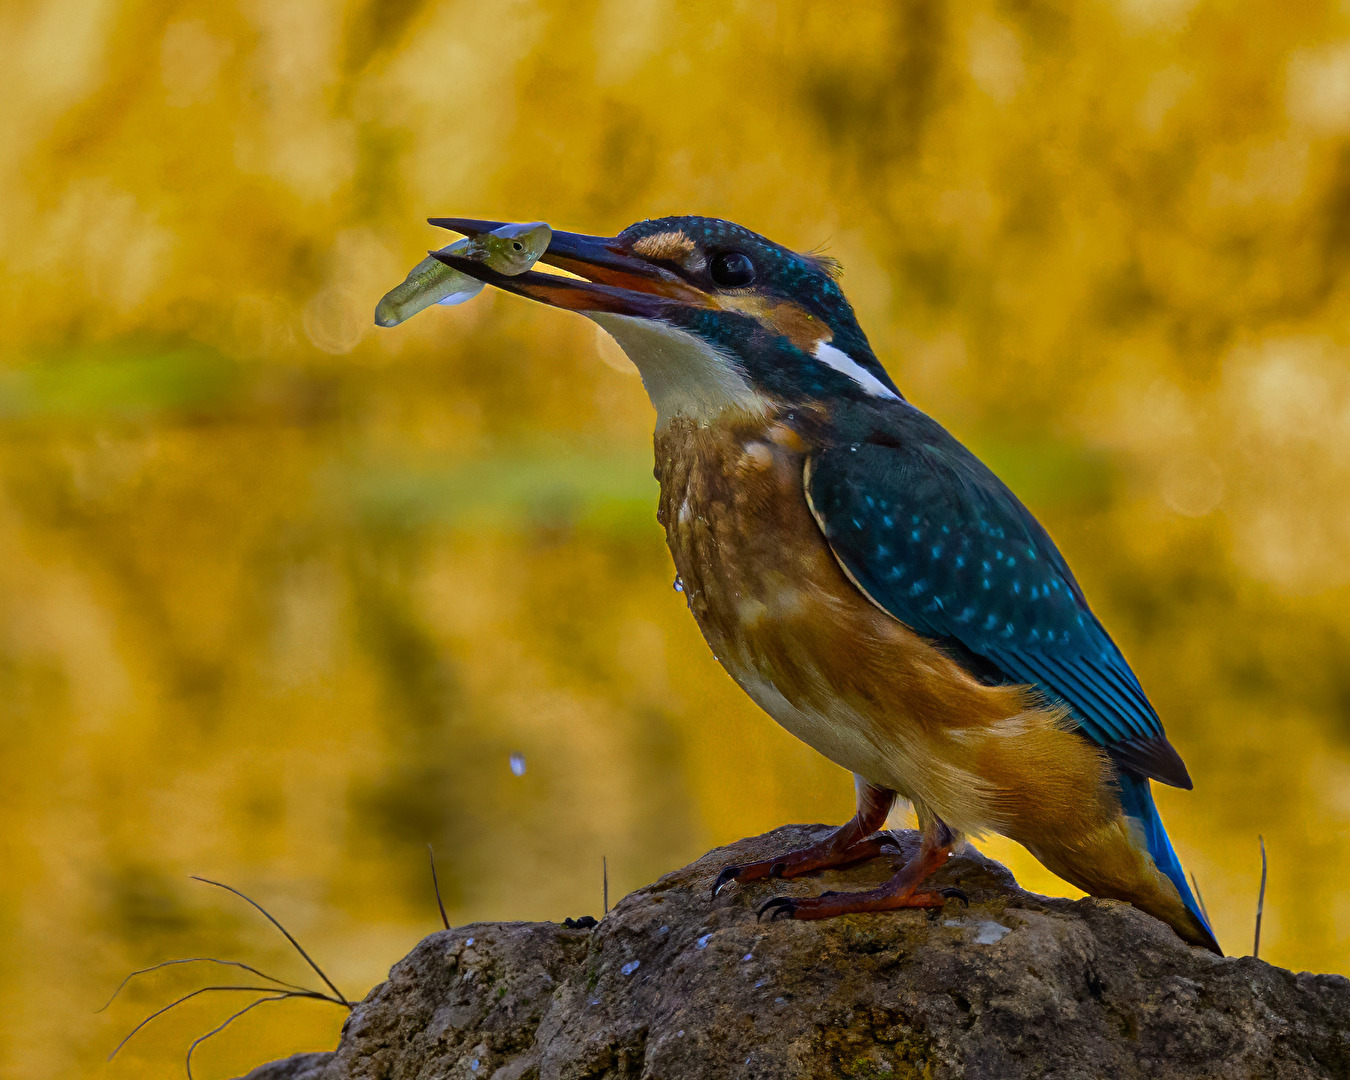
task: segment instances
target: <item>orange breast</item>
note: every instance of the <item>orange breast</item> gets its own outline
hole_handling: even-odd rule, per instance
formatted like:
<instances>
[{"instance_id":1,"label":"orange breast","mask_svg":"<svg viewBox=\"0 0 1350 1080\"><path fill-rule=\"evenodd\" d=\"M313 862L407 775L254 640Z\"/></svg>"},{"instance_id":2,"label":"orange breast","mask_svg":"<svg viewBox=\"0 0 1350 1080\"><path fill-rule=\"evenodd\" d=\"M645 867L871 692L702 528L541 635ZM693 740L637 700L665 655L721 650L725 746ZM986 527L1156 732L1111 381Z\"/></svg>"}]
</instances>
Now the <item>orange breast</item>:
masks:
<instances>
[{"instance_id":1,"label":"orange breast","mask_svg":"<svg viewBox=\"0 0 1350 1080\"><path fill-rule=\"evenodd\" d=\"M662 491L658 519L662 523L692 611L716 653L758 640L802 619L802 605L841 590L842 575L807 508L802 485L805 444L795 431L785 425L739 424L705 427L675 420L657 438L656 451Z\"/></svg>"}]
</instances>

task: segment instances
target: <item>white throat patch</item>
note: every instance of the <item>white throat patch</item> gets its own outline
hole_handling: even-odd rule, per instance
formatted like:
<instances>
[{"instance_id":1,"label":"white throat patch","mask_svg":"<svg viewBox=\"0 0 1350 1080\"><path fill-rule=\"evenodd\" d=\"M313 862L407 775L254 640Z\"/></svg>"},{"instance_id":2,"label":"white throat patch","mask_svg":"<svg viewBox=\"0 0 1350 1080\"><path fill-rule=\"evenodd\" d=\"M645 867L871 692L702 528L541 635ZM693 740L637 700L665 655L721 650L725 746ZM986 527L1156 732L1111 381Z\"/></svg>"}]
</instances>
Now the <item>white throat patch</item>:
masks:
<instances>
[{"instance_id":1,"label":"white throat patch","mask_svg":"<svg viewBox=\"0 0 1350 1080\"><path fill-rule=\"evenodd\" d=\"M895 393L846 353L823 341L819 341L813 354L817 360L849 377L871 396L895 400L900 400Z\"/></svg>"},{"instance_id":2,"label":"white throat patch","mask_svg":"<svg viewBox=\"0 0 1350 1080\"><path fill-rule=\"evenodd\" d=\"M741 375L734 360L695 335L659 321L610 313L594 312L587 315L613 337L639 370L647 393L658 414L657 427L662 429L673 416L682 416L704 425L730 409L763 416L768 410L768 401Z\"/></svg>"}]
</instances>

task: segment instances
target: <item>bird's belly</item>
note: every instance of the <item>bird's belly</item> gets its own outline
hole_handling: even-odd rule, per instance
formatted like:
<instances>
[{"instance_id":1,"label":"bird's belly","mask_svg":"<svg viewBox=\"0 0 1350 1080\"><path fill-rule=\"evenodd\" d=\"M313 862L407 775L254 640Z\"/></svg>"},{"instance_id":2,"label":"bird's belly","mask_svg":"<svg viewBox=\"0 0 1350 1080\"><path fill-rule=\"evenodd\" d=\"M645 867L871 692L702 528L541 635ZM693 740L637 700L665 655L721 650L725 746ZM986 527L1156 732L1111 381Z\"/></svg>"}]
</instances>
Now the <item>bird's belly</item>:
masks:
<instances>
[{"instance_id":1,"label":"bird's belly","mask_svg":"<svg viewBox=\"0 0 1350 1080\"><path fill-rule=\"evenodd\" d=\"M723 664L736 682L752 700L787 731L842 767L877 784L899 791L907 798L912 798L913 784L906 782L909 762L893 747L883 750L868 735L869 723L836 699L826 710L807 703L799 705L789 700L770 677L765 677L753 658L723 657Z\"/></svg>"},{"instance_id":2,"label":"bird's belly","mask_svg":"<svg viewBox=\"0 0 1350 1080\"><path fill-rule=\"evenodd\" d=\"M815 574L805 572L790 584L753 574L740 577L734 589L706 579L689 591L696 618L715 655L739 686L782 727L845 769L913 799L929 789L937 761L930 719L915 712L915 698L905 685L907 630L884 616L874 620L866 600L848 595L851 584L830 581L837 568L822 564Z\"/></svg>"}]
</instances>

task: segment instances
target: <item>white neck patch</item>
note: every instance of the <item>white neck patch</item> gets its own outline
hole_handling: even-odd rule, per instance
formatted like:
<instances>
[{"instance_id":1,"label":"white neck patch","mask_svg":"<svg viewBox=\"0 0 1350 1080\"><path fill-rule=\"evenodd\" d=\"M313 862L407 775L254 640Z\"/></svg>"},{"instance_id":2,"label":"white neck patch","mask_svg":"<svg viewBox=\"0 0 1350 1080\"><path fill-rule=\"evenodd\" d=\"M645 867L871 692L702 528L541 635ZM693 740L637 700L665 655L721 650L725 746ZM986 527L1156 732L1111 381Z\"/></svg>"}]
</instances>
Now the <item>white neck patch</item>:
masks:
<instances>
[{"instance_id":1,"label":"white neck patch","mask_svg":"<svg viewBox=\"0 0 1350 1080\"><path fill-rule=\"evenodd\" d=\"M611 335L637 367L652 403L658 412L657 429L664 427L673 416L683 416L703 425L730 409L757 415L767 414L769 402L742 376L734 360L695 335L657 320L594 311L588 316Z\"/></svg>"},{"instance_id":2,"label":"white neck patch","mask_svg":"<svg viewBox=\"0 0 1350 1080\"><path fill-rule=\"evenodd\" d=\"M815 358L852 379L869 395L880 398L899 400L898 396L883 383L846 353L821 340L816 346L814 353Z\"/></svg>"}]
</instances>

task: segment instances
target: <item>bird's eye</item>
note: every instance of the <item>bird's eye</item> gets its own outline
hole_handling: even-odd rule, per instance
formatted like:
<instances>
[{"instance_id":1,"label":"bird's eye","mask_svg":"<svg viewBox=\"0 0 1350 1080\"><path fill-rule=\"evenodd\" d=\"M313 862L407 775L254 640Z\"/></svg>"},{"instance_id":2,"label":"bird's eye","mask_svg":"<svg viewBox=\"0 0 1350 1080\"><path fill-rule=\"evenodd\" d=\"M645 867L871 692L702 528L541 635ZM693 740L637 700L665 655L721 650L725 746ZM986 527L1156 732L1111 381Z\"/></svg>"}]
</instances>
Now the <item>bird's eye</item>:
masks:
<instances>
[{"instance_id":1,"label":"bird's eye","mask_svg":"<svg viewBox=\"0 0 1350 1080\"><path fill-rule=\"evenodd\" d=\"M755 278L754 266L748 256L738 251L727 251L717 254L712 260L710 269L712 280L719 286L731 288L749 285Z\"/></svg>"}]
</instances>

